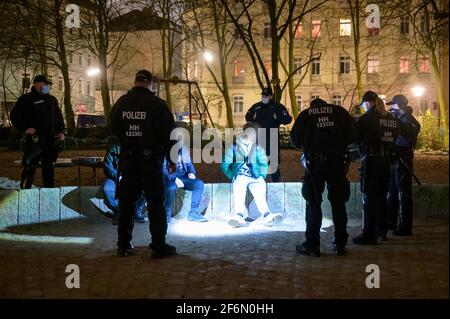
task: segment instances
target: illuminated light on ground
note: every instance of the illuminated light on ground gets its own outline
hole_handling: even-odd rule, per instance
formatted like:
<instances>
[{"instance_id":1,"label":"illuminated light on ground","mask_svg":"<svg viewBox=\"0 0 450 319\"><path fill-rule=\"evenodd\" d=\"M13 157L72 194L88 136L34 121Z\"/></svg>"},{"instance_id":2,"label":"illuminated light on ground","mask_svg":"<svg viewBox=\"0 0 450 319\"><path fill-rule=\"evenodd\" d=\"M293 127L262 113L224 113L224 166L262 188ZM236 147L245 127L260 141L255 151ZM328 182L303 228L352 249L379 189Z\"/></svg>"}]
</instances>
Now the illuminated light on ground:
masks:
<instances>
[{"instance_id":1,"label":"illuminated light on ground","mask_svg":"<svg viewBox=\"0 0 450 319\"><path fill-rule=\"evenodd\" d=\"M286 221L277 226L269 227L264 226L261 222L257 221L251 223L246 227L242 227L234 228L229 226L226 222L213 220L203 223L190 222L190 221L173 218L171 223L169 224L168 233L170 234L193 237L214 237L237 236L252 234L274 232L304 232L306 228L306 225L304 221L291 221L293 220ZM324 217L322 224L322 228L329 227L333 222L329 219ZM323 228L321 231L324 232Z\"/></svg>"},{"instance_id":2,"label":"illuminated light on ground","mask_svg":"<svg viewBox=\"0 0 450 319\"><path fill-rule=\"evenodd\" d=\"M59 237L53 236L27 235L8 233L0 233L0 240L18 241L23 242L51 243L56 244L79 244L83 245L92 244L94 241L94 239L90 237Z\"/></svg>"}]
</instances>

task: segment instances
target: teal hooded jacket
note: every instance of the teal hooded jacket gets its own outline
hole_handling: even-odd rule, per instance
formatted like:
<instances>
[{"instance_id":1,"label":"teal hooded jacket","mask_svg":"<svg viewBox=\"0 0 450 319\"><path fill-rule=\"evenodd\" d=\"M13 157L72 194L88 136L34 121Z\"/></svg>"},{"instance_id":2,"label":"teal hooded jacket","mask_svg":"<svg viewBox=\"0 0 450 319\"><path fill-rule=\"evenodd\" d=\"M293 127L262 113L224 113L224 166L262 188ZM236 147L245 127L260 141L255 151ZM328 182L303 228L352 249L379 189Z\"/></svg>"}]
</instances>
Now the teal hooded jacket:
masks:
<instances>
[{"instance_id":1,"label":"teal hooded jacket","mask_svg":"<svg viewBox=\"0 0 450 319\"><path fill-rule=\"evenodd\" d=\"M236 177L240 168L245 164L246 156L242 149L240 148L238 143L226 148L224 157L222 161L221 168L226 177L233 181ZM261 147L255 145L250 152L247 158L247 163L248 163L255 178L263 177L264 179L267 177L268 169L268 159L265 150Z\"/></svg>"}]
</instances>

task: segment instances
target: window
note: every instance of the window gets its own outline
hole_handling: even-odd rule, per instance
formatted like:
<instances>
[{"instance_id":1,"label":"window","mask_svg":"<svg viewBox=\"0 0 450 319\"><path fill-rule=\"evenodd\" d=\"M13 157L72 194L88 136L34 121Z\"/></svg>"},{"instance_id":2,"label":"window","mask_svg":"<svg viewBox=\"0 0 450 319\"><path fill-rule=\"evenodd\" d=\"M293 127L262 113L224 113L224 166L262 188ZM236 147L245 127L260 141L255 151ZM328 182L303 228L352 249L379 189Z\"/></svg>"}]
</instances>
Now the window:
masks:
<instances>
[{"instance_id":1,"label":"window","mask_svg":"<svg viewBox=\"0 0 450 319\"><path fill-rule=\"evenodd\" d=\"M311 97L310 101L314 101L312 100L317 99L321 97L318 95L311 95Z\"/></svg>"},{"instance_id":2,"label":"window","mask_svg":"<svg viewBox=\"0 0 450 319\"><path fill-rule=\"evenodd\" d=\"M235 39L238 40L242 40L241 33L240 33L238 28L235 28L234 35Z\"/></svg>"},{"instance_id":3,"label":"window","mask_svg":"<svg viewBox=\"0 0 450 319\"><path fill-rule=\"evenodd\" d=\"M400 57L399 72L402 73L409 73L410 71L410 59L408 55L403 55Z\"/></svg>"},{"instance_id":4,"label":"window","mask_svg":"<svg viewBox=\"0 0 450 319\"><path fill-rule=\"evenodd\" d=\"M312 60L311 67L311 74L314 75L319 75L320 73L320 58L316 58Z\"/></svg>"},{"instance_id":5,"label":"window","mask_svg":"<svg viewBox=\"0 0 450 319\"><path fill-rule=\"evenodd\" d=\"M69 55L69 63L71 63L72 65L73 61L73 55L71 52Z\"/></svg>"},{"instance_id":6,"label":"window","mask_svg":"<svg viewBox=\"0 0 450 319\"><path fill-rule=\"evenodd\" d=\"M303 34L303 27L301 22L299 23L298 23L295 30L295 34L294 35L296 39L301 38Z\"/></svg>"},{"instance_id":7,"label":"window","mask_svg":"<svg viewBox=\"0 0 450 319\"><path fill-rule=\"evenodd\" d=\"M58 78L58 91L63 91L63 79L60 75Z\"/></svg>"},{"instance_id":8,"label":"window","mask_svg":"<svg viewBox=\"0 0 450 319\"><path fill-rule=\"evenodd\" d=\"M409 32L409 21L408 17L401 17L400 20L400 33L403 34L408 34Z\"/></svg>"},{"instance_id":9,"label":"window","mask_svg":"<svg viewBox=\"0 0 450 319\"><path fill-rule=\"evenodd\" d=\"M349 74L350 72L350 57L346 56L341 56L340 59L340 74Z\"/></svg>"},{"instance_id":10,"label":"window","mask_svg":"<svg viewBox=\"0 0 450 319\"><path fill-rule=\"evenodd\" d=\"M265 23L264 28L264 33L263 31L264 39L269 40L267 39L271 39L271 28L270 23Z\"/></svg>"},{"instance_id":11,"label":"window","mask_svg":"<svg viewBox=\"0 0 450 319\"><path fill-rule=\"evenodd\" d=\"M311 34L313 38L320 36L321 22L320 20L313 20L311 26Z\"/></svg>"},{"instance_id":12,"label":"window","mask_svg":"<svg viewBox=\"0 0 450 319\"><path fill-rule=\"evenodd\" d=\"M419 73L430 73L430 67L428 57L424 56L420 56L418 61L419 63L418 67Z\"/></svg>"},{"instance_id":13,"label":"window","mask_svg":"<svg viewBox=\"0 0 450 319\"><path fill-rule=\"evenodd\" d=\"M234 95L233 98L233 112L236 113L243 113L243 95Z\"/></svg>"},{"instance_id":14,"label":"window","mask_svg":"<svg viewBox=\"0 0 450 319\"><path fill-rule=\"evenodd\" d=\"M245 62L241 60L236 60L233 64L233 76L236 77L241 77L245 76Z\"/></svg>"},{"instance_id":15,"label":"window","mask_svg":"<svg viewBox=\"0 0 450 319\"><path fill-rule=\"evenodd\" d=\"M49 81L53 83L53 76L51 75L49 75L48 78ZM49 86L52 87L52 85Z\"/></svg>"},{"instance_id":16,"label":"window","mask_svg":"<svg viewBox=\"0 0 450 319\"><path fill-rule=\"evenodd\" d=\"M90 66L91 64L91 55L88 55L87 58L87 66Z\"/></svg>"},{"instance_id":17,"label":"window","mask_svg":"<svg viewBox=\"0 0 450 319\"><path fill-rule=\"evenodd\" d=\"M350 36L351 34L351 20L349 19L340 19L340 36Z\"/></svg>"},{"instance_id":18,"label":"window","mask_svg":"<svg viewBox=\"0 0 450 319\"><path fill-rule=\"evenodd\" d=\"M91 95L91 82L87 81L86 84L86 95Z\"/></svg>"},{"instance_id":19,"label":"window","mask_svg":"<svg viewBox=\"0 0 450 319\"><path fill-rule=\"evenodd\" d=\"M302 109L302 96L298 95L297 94L296 99L299 111L300 110Z\"/></svg>"},{"instance_id":20,"label":"window","mask_svg":"<svg viewBox=\"0 0 450 319\"><path fill-rule=\"evenodd\" d=\"M266 61L265 63L264 61L264 66L266 71L268 74L269 78L272 78L272 62L270 61Z\"/></svg>"},{"instance_id":21,"label":"window","mask_svg":"<svg viewBox=\"0 0 450 319\"><path fill-rule=\"evenodd\" d=\"M332 98L332 104L342 106L342 96L340 95L333 95Z\"/></svg>"},{"instance_id":22,"label":"window","mask_svg":"<svg viewBox=\"0 0 450 319\"><path fill-rule=\"evenodd\" d=\"M82 53L79 53L78 56L78 61L79 65L82 65Z\"/></svg>"},{"instance_id":23,"label":"window","mask_svg":"<svg viewBox=\"0 0 450 319\"><path fill-rule=\"evenodd\" d=\"M297 75L301 75L301 70L302 62L301 58L294 58L293 64L294 70L295 71L294 74Z\"/></svg>"},{"instance_id":24,"label":"window","mask_svg":"<svg viewBox=\"0 0 450 319\"><path fill-rule=\"evenodd\" d=\"M420 33L424 33L423 34L427 33L428 29L428 23L427 18L425 14L422 14L419 19L419 29Z\"/></svg>"},{"instance_id":25,"label":"window","mask_svg":"<svg viewBox=\"0 0 450 319\"><path fill-rule=\"evenodd\" d=\"M368 73L379 73L379 58L376 56L369 56L368 59Z\"/></svg>"},{"instance_id":26,"label":"window","mask_svg":"<svg viewBox=\"0 0 450 319\"><path fill-rule=\"evenodd\" d=\"M198 79L199 75L199 70L198 61L195 61L194 64L194 79Z\"/></svg>"},{"instance_id":27,"label":"window","mask_svg":"<svg viewBox=\"0 0 450 319\"><path fill-rule=\"evenodd\" d=\"M78 93L82 94L82 80L78 80Z\"/></svg>"}]
</instances>

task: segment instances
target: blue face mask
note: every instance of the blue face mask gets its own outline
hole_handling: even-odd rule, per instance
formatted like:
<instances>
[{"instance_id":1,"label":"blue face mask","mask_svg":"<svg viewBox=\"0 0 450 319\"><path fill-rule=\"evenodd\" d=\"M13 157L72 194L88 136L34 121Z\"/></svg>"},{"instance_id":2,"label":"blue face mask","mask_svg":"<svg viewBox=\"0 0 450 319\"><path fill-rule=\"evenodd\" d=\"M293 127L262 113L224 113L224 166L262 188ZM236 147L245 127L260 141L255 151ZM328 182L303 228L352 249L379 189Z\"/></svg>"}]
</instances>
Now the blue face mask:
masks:
<instances>
[{"instance_id":1,"label":"blue face mask","mask_svg":"<svg viewBox=\"0 0 450 319\"><path fill-rule=\"evenodd\" d=\"M44 86L40 92L40 93L46 95L44 94L48 94L50 93L50 89L48 85Z\"/></svg>"}]
</instances>

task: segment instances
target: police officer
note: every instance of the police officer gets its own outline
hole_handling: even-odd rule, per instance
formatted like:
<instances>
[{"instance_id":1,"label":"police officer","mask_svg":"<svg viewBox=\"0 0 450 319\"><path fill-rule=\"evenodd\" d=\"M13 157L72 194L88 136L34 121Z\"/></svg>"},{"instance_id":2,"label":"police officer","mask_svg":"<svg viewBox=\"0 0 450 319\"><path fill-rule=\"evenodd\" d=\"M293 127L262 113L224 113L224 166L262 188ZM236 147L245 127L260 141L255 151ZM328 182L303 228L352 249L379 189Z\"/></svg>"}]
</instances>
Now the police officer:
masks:
<instances>
[{"instance_id":1,"label":"police officer","mask_svg":"<svg viewBox=\"0 0 450 319\"><path fill-rule=\"evenodd\" d=\"M276 157L278 161L276 171L270 175L273 182L281 182L281 175L279 167L280 160L279 147L280 142L279 139L279 129L280 125L286 125L292 122L292 118L283 104L272 101L272 89L268 87L263 89L261 93L261 101L253 105L247 112L245 117L247 122L255 122L259 124L261 128L265 129L266 139L265 147L267 156L272 160L271 154ZM277 148L272 150L270 143L272 138L270 134L271 128L276 130L276 136L272 136L277 142ZM276 141L272 141L272 143Z\"/></svg>"},{"instance_id":2,"label":"police officer","mask_svg":"<svg viewBox=\"0 0 450 319\"><path fill-rule=\"evenodd\" d=\"M360 171L361 191L363 194L363 221L362 234L352 239L354 244L363 245L377 245L377 233L383 232L376 225L380 225L379 221L384 219L384 210L389 183L389 174L391 158L391 150L398 133L398 124L392 114L386 111L384 103L374 91L367 91L363 96L362 106L366 109L357 122L357 141L359 145L362 158Z\"/></svg>"},{"instance_id":3,"label":"police officer","mask_svg":"<svg viewBox=\"0 0 450 319\"><path fill-rule=\"evenodd\" d=\"M111 120L112 132L118 138L121 149L119 164L119 170L122 177L119 184L119 213L118 236L118 256L124 257L133 252L131 243L135 209L135 204L143 190L146 195L150 221L150 231L152 239L150 247L153 251L152 256L156 258L168 256L176 254L176 248L166 243L167 225L164 206L164 197L165 193L162 169L163 160L173 144L170 139L170 134L174 124L173 116L165 101L156 96L150 89L153 74L146 70L140 70L135 77L135 86L119 99L113 107ZM174 162L169 162L172 170Z\"/></svg>"},{"instance_id":4,"label":"police officer","mask_svg":"<svg viewBox=\"0 0 450 319\"><path fill-rule=\"evenodd\" d=\"M63 117L56 98L50 94L50 86L52 83L43 75L36 75L33 81L33 85L31 91L21 96L10 113L10 118L13 125L18 131L25 134L24 156L22 162L24 169L22 175L21 188L31 188L33 181L36 168L40 160L42 167L42 176L43 186L47 188L54 188L54 162L56 162L59 147L56 141L65 139L63 132L65 128Z\"/></svg>"},{"instance_id":5,"label":"police officer","mask_svg":"<svg viewBox=\"0 0 450 319\"><path fill-rule=\"evenodd\" d=\"M419 132L421 127L419 123L412 114L412 108L408 106L408 99L403 95L397 95L386 105L391 105L390 113L401 123L409 127L409 134L399 134L395 141L394 150L394 160L391 166L391 171L387 203L388 207L386 225L388 229L394 229L394 235L401 236L412 236L413 211L412 188L412 179L414 150ZM400 220L397 226L397 219Z\"/></svg>"},{"instance_id":6,"label":"police officer","mask_svg":"<svg viewBox=\"0 0 450 319\"><path fill-rule=\"evenodd\" d=\"M291 132L291 141L297 147L303 149L305 172L302 190L302 194L306 201L306 241L296 247L297 253L320 257L320 232L322 220L321 201L326 182L327 183L328 195L332 208L332 212L335 229L333 246L338 255L344 255L348 236L346 229L347 223L347 216L345 204L350 195L350 185L346 176L347 168L345 155L347 147L355 140L355 124L353 119L343 107L330 104L320 99L314 99L311 103L309 108L302 111L296 120Z\"/></svg>"}]
</instances>

